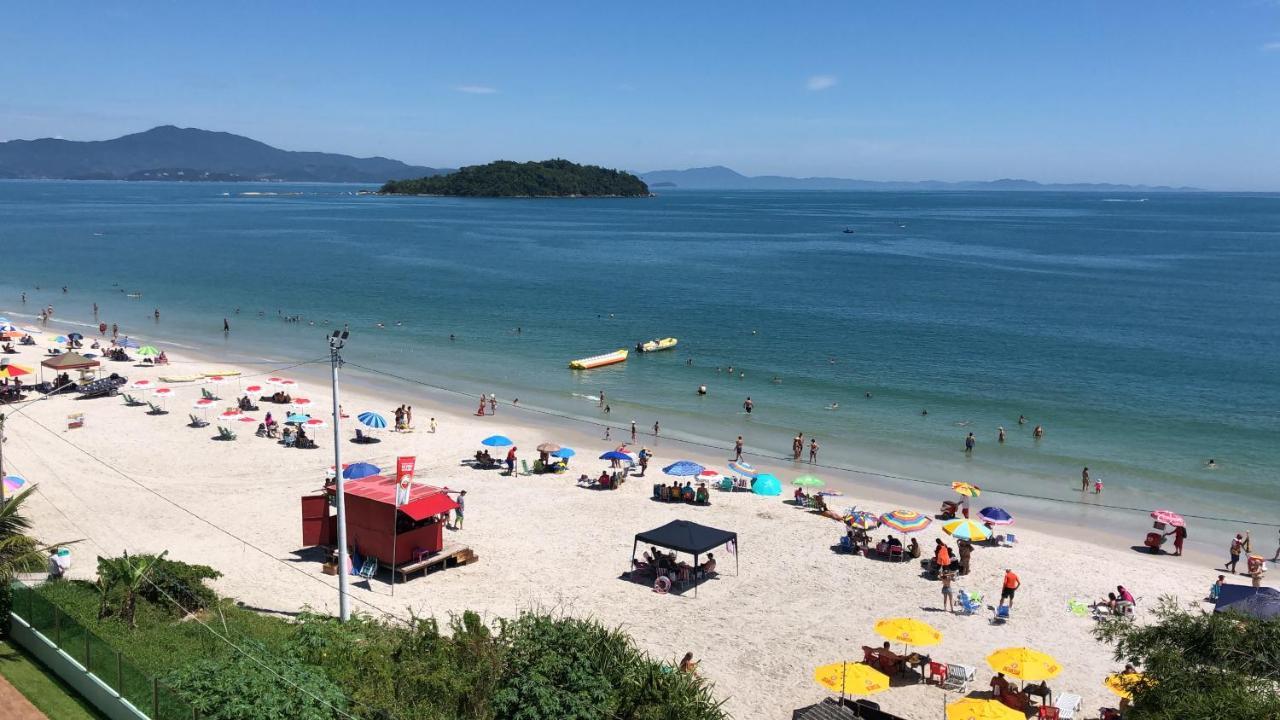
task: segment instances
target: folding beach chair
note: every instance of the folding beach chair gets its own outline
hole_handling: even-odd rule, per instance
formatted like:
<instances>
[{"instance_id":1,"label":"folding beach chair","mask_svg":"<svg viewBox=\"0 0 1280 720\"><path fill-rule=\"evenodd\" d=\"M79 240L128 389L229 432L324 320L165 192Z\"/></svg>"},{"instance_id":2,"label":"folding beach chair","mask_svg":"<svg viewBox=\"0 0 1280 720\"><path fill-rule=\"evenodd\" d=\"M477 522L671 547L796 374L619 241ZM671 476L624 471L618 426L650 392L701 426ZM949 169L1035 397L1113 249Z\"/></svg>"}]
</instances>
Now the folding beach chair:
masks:
<instances>
[{"instance_id":1,"label":"folding beach chair","mask_svg":"<svg viewBox=\"0 0 1280 720\"><path fill-rule=\"evenodd\" d=\"M1058 709L1058 718L1061 720L1073 720L1082 703L1082 699L1079 695L1068 693L1060 693L1054 706Z\"/></svg>"},{"instance_id":2,"label":"folding beach chair","mask_svg":"<svg viewBox=\"0 0 1280 720\"><path fill-rule=\"evenodd\" d=\"M148 407L150 408L148 414L155 415L163 415L168 413L166 411L154 403L152 402L147 402Z\"/></svg>"},{"instance_id":3,"label":"folding beach chair","mask_svg":"<svg viewBox=\"0 0 1280 720\"><path fill-rule=\"evenodd\" d=\"M976 669L969 666L954 664L948 664L946 667L946 674L939 686L946 690L956 690L962 694L968 692L969 683L973 681L976 674Z\"/></svg>"},{"instance_id":4,"label":"folding beach chair","mask_svg":"<svg viewBox=\"0 0 1280 720\"><path fill-rule=\"evenodd\" d=\"M994 610L991 624L1005 624L1010 618L1010 610L1009 606L1003 605L998 605Z\"/></svg>"},{"instance_id":5,"label":"folding beach chair","mask_svg":"<svg viewBox=\"0 0 1280 720\"><path fill-rule=\"evenodd\" d=\"M207 421L193 414L188 414L191 421L189 424L190 427L197 428L207 427L209 424Z\"/></svg>"},{"instance_id":6,"label":"folding beach chair","mask_svg":"<svg viewBox=\"0 0 1280 720\"><path fill-rule=\"evenodd\" d=\"M359 572L359 576L367 580L371 580L376 575L378 568L378 561L376 557L371 556L367 556L364 560Z\"/></svg>"},{"instance_id":7,"label":"folding beach chair","mask_svg":"<svg viewBox=\"0 0 1280 720\"><path fill-rule=\"evenodd\" d=\"M963 615L972 615L982 608L982 596L977 594L970 595L963 589L958 592L958 600Z\"/></svg>"}]
</instances>

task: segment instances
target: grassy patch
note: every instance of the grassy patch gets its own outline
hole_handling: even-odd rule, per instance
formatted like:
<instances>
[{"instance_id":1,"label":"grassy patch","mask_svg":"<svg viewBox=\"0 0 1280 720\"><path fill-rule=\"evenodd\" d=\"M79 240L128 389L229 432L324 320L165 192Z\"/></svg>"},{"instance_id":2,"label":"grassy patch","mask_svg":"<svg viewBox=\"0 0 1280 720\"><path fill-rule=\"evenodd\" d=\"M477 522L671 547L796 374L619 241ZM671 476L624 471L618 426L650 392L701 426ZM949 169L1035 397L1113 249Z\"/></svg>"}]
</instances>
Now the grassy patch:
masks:
<instances>
[{"instance_id":1,"label":"grassy patch","mask_svg":"<svg viewBox=\"0 0 1280 720\"><path fill-rule=\"evenodd\" d=\"M76 693L24 651L7 640L0 643L0 673L35 706L51 720L98 720L103 717L79 697Z\"/></svg>"}]
</instances>

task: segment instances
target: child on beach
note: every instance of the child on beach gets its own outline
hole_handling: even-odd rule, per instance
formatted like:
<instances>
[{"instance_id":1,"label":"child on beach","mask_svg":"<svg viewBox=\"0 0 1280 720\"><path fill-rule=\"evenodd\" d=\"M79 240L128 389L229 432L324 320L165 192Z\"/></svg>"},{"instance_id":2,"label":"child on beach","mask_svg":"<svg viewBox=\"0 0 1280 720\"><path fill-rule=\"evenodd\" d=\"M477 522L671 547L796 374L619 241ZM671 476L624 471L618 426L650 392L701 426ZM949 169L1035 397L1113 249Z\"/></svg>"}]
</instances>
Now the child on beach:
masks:
<instances>
[{"instance_id":1,"label":"child on beach","mask_svg":"<svg viewBox=\"0 0 1280 720\"><path fill-rule=\"evenodd\" d=\"M1094 490L1095 494L1100 494L1103 489L1103 482L1100 476L1094 480Z\"/></svg>"},{"instance_id":2,"label":"child on beach","mask_svg":"<svg viewBox=\"0 0 1280 720\"><path fill-rule=\"evenodd\" d=\"M1216 602L1220 596L1222 588L1224 584L1225 577L1222 575L1218 575L1216 581L1211 587L1209 598L1210 601Z\"/></svg>"},{"instance_id":3,"label":"child on beach","mask_svg":"<svg viewBox=\"0 0 1280 720\"><path fill-rule=\"evenodd\" d=\"M437 429L437 421L433 416L430 420L430 425L429 425L431 433L436 433Z\"/></svg>"}]
</instances>

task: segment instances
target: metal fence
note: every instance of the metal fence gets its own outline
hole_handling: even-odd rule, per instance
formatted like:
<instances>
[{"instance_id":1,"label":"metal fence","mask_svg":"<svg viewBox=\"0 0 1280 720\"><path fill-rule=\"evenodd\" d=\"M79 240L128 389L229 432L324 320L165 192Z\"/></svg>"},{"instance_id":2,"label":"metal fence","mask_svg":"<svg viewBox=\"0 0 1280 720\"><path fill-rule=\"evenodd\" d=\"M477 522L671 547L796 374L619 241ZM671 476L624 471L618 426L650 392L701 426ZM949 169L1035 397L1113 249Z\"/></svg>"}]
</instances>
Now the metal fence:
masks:
<instances>
[{"instance_id":1,"label":"metal fence","mask_svg":"<svg viewBox=\"0 0 1280 720\"><path fill-rule=\"evenodd\" d=\"M94 678L129 703L135 711L154 720L199 720L201 716L191 705L180 698L177 692L155 677L144 672L99 638L94 633L53 604L33 588L16 581L12 584L12 614L23 620L79 665L77 669ZM115 716L104 708L98 708L109 716Z\"/></svg>"}]
</instances>

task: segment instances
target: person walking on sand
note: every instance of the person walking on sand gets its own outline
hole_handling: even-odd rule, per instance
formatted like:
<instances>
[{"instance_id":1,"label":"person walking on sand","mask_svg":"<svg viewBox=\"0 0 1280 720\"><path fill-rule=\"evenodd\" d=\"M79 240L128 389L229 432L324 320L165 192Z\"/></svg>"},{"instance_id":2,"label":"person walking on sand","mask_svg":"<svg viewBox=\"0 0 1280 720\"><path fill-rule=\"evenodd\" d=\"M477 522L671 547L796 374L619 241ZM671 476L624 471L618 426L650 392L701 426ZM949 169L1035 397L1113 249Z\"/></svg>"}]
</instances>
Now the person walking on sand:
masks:
<instances>
[{"instance_id":1,"label":"person walking on sand","mask_svg":"<svg viewBox=\"0 0 1280 720\"><path fill-rule=\"evenodd\" d=\"M630 436L633 443L636 441L637 433L637 426L636 421L632 420L631 423Z\"/></svg>"},{"instance_id":2,"label":"person walking on sand","mask_svg":"<svg viewBox=\"0 0 1280 720\"><path fill-rule=\"evenodd\" d=\"M412 406L406 406L405 411L405 424L407 429L412 429L413 424L412 417Z\"/></svg>"},{"instance_id":3,"label":"person walking on sand","mask_svg":"<svg viewBox=\"0 0 1280 720\"><path fill-rule=\"evenodd\" d=\"M506 458L507 472L508 476L514 476L514 469L517 457L516 452L518 448L513 445L508 452Z\"/></svg>"},{"instance_id":4,"label":"person walking on sand","mask_svg":"<svg viewBox=\"0 0 1280 720\"><path fill-rule=\"evenodd\" d=\"M602 439L609 440L610 438L610 426L606 425L604 429L604 438Z\"/></svg>"},{"instance_id":5,"label":"person walking on sand","mask_svg":"<svg viewBox=\"0 0 1280 720\"><path fill-rule=\"evenodd\" d=\"M1020 585L1020 578L1010 569L1006 568L1003 580L1000 600L999 605L1003 606L1007 600L1009 608L1012 608L1014 596Z\"/></svg>"},{"instance_id":6,"label":"person walking on sand","mask_svg":"<svg viewBox=\"0 0 1280 720\"><path fill-rule=\"evenodd\" d=\"M454 519L452 529L457 530L461 530L463 525L465 508L465 500L466 490L456 491L448 490L447 487L444 491L446 495L456 495L456 499L457 507L454 512Z\"/></svg>"},{"instance_id":7,"label":"person walking on sand","mask_svg":"<svg viewBox=\"0 0 1280 720\"><path fill-rule=\"evenodd\" d=\"M1237 566L1244 543L1244 539L1242 535L1236 534L1230 545L1229 551L1230 557L1229 561L1224 565L1224 569L1228 570L1234 575L1237 571Z\"/></svg>"},{"instance_id":8,"label":"person walking on sand","mask_svg":"<svg viewBox=\"0 0 1280 720\"><path fill-rule=\"evenodd\" d=\"M430 431L433 435L437 430L437 423L436 418L432 417L429 424Z\"/></svg>"},{"instance_id":9,"label":"person walking on sand","mask_svg":"<svg viewBox=\"0 0 1280 720\"><path fill-rule=\"evenodd\" d=\"M1087 466L1083 468L1082 475L1082 492L1087 492L1089 488L1090 482L1090 474Z\"/></svg>"},{"instance_id":10,"label":"person walking on sand","mask_svg":"<svg viewBox=\"0 0 1280 720\"><path fill-rule=\"evenodd\" d=\"M965 440L965 453L971 455L973 451L976 444L976 438L971 431L967 436Z\"/></svg>"},{"instance_id":11,"label":"person walking on sand","mask_svg":"<svg viewBox=\"0 0 1280 720\"><path fill-rule=\"evenodd\" d=\"M944 571L940 574L943 609L944 612L954 612L954 605L952 583L955 574L949 571Z\"/></svg>"},{"instance_id":12,"label":"person walking on sand","mask_svg":"<svg viewBox=\"0 0 1280 720\"><path fill-rule=\"evenodd\" d=\"M961 539L957 541L958 556L960 561L960 575L968 575L970 570L970 560L973 549L973 545L969 540Z\"/></svg>"},{"instance_id":13,"label":"person walking on sand","mask_svg":"<svg viewBox=\"0 0 1280 720\"><path fill-rule=\"evenodd\" d=\"M817 462L817 458L819 447L819 445L816 439L811 437L809 449L809 463L814 464Z\"/></svg>"},{"instance_id":14,"label":"person walking on sand","mask_svg":"<svg viewBox=\"0 0 1280 720\"><path fill-rule=\"evenodd\" d=\"M740 434L736 439L734 448L735 452L734 461L741 461L744 447L744 442L743 438ZM1280 548L1277 551L1277 556L1280 556Z\"/></svg>"}]
</instances>

